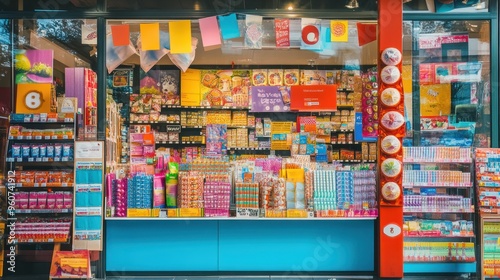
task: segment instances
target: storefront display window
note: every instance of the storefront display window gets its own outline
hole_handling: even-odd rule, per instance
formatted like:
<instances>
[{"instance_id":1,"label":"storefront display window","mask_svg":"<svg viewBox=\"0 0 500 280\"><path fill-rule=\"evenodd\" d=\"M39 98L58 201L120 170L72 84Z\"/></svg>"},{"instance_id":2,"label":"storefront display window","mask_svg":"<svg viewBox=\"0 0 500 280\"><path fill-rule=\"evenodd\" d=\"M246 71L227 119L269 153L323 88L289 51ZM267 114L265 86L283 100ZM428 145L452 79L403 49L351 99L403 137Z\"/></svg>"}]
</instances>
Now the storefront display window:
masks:
<instances>
[{"instance_id":1,"label":"storefront display window","mask_svg":"<svg viewBox=\"0 0 500 280\"><path fill-rule=\"evenodd\" d=\"M491 121L490 44L490 26L489 21L423 21L414 23L413 48L413 72L414 86L412 110L408 110L412 115L412 125L416 143L421 146L445 145L460 146L489 147L491 140Z\"/></svg>"}]
</instances>

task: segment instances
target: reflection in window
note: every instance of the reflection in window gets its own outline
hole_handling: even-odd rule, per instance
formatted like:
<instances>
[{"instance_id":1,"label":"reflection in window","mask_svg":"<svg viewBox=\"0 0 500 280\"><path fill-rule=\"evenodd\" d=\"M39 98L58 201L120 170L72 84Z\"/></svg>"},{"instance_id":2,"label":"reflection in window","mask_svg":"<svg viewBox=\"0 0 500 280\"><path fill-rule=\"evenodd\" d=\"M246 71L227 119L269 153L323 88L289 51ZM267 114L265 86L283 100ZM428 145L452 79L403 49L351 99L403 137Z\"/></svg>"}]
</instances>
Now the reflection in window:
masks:
<instances>
[{"instance_id":1,"label":"reflection in window","mask_svg":"<svg viewBox=\"0 0 500 280\"><path fill-rule=\"evenodd\" d=\"M419 33L416 37L417 52L418 56L413 59L416 64L417 82L419 86L420 114L421 145L425 146L432 145L489 147L490 141L491 118L490 113L490 53L489 49L490 39L489 32L490 26L488 21L424 21L416 24L416 29Z\"/></svg>"}]
</instances>

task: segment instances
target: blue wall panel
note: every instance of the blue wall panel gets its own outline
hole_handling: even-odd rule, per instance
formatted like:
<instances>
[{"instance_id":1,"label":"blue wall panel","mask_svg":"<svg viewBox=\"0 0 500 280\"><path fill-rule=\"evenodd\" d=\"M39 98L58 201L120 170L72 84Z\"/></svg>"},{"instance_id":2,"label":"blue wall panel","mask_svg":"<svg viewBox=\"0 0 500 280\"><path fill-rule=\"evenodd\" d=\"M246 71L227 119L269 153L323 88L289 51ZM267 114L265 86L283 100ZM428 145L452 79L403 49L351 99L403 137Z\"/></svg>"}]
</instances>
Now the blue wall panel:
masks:
<instances>
[{"instance_id":1,"label":"blue wall panel","mask_svg":"<svg viewBox=\"0 0 500 280\"><path fill-rule=\"evenodd\" d=\"M275 271L293 274L300 273L329 271L343 272L372 272L374 268L374 220L349 221L317 220L214 220L210 221L196 220L160 220L128 221L107 220L106 225L106 271L110 272L215 271Z\"/></svg>"},{"instance_id":2,"label":"blue wall panel","mask_svg":"<svg viewBox=\"0 0 500 280\"><path fill-rule=\"evenodd\" d=\"M374 221L331 221L295 220L291 221L275 220L260 220L258 221L220 221L220 241L219 270L224 271L281 271L293 274L303 272L326 271L374 271Z\"/></svg>"},{"instance_id":3,"label":"blue wall panel","mask_svg":"<svg viewBox=\"0 0 500 280\"><path fill-rule=\"evenodd\" d=\"M111 220L106 222L106 271L216 271L218 267L218 226L217 221L188 221L184 220L174 221L121 221Z\"/></svg>"}]
</instances>

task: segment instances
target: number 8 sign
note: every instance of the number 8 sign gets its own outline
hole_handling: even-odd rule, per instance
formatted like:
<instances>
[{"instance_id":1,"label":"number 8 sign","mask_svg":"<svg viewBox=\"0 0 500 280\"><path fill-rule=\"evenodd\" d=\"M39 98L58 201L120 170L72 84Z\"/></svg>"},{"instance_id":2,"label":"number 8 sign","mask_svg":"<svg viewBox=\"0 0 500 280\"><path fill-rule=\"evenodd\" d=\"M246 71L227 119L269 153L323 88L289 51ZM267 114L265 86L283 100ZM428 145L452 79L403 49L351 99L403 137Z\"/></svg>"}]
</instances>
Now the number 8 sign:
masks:
<instances>
[{"instance_id":1,"label":"number 8 sign","mask_svg":"<svg viewBox=\"0 0 500 280\"><path fill-rule=\"evenodd\" d=\"M30 114L37 113L49 113L51 110L52 90L52 84L17 84L16 101L16 113L26 113Z\"/></svg>"}]
</instances>

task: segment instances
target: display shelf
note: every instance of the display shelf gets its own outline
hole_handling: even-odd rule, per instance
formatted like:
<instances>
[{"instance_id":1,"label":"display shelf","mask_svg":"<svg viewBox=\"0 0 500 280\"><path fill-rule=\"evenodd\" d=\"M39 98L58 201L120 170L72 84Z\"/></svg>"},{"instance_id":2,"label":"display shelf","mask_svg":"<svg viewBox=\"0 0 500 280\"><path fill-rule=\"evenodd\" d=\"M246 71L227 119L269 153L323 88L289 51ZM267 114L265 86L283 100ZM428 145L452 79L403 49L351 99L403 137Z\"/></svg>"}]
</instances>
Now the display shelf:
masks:
<instances>
[{"instance_id":1,"label":"display shelf","mask_svg":"<svg viewBox=\"0 0 500 280\"><path fill-rule=\"evenodd\" d=\"M256 150L254 151L259 150L270 150L270 148L266 148L260 147L262 148L256 147L258 148L246 147L229 147L227 148L228 152L230 150Z\"/></svg>"},{"instance_id":2,"label":"display shelf","mask_svg":"<svg viewBox=\"0 0 500 280\"><path fill-rule=\"evenodd\" d=\"M105 220L122 221L159 221L163 221L167 220L172 221L180 221L185 220L194 221L198 220L202 221L205 220L216 221L220 220L225 221L231 220L238 221L268 221L272 220L289 221L307 221L330 220L342 220L353 221L372 220L376 220L378 217L335 217L327 218L323 217L305 218L250 218L228 217L213 217L179 218L174 217L170 218L141 217L106 217Z\"/></svg>"},{"instance_id":3,"label":"display shelf","mask_svg":"<svg viewBox=\"0 0 500 280\"><path fill-rule=\"evenodd\" d=\"M66 213L71 213L74 211L71 209L16 209L15 212L17 214L47 214Z\"/></svg>"},{"instance_id":4,"label":"display shelf","mask_svg":"<svg viewBox=\"0 0 500 280\"><path fill-rule=\"evenodd\" d=\"M455 239L467 239L474 238L477 236L473 235L458 235L460 236L454 235L409 235L405 233L404 236L405 238L412 239L450 239L448 238Z\"/></svg>"},{"instance_id":5,"label":"display shelf","mask_svg":"<svg viewBox=\"0 0 500 280\"><path fill-rule=\"evenodd\" d=\"M17 245L28 244L40 244L38 245L45 244L50 244L59 243L64 244L69 242L69 239L63 239L65 240L59 239L49 239L41 241L30 240L26 241L19 241L15 239L13 240L13 244L19 244Z\"/></svg>"},{"instance_id":6,"label":"display shelf","mask_svg":"<svg viewBox=\"0 0 500 280\"><path fill-rule=\"evenodd\" d=\"M469 214L471 213L475 213L474 210L470 209L472 210L456 211L449 211L435 210L431 211L417 210L409 210L405 209L402 211L406 214L417 213L439 213L446 214L461 213L465 213Z\"/></svg>"},{"instance_id":7,"label":"display shelf","mask_svg":"<svg viewBox=\"0 0 500 280\"><path fill-rule=\"evenodd\" d=\"M218 110L250 110L251 108L252 107L248 107L228 106L213 106L215 107L207 106L190 106L172 105L162 105L162 108L177 109L199 109Z\"/></svg>"},{"instance_id":8,"label":"display shelf","mask_svg":"<svg viewBox=\"0 0 500 280\"><path fill-rule=\"evenodd\" d=\"M171 145L172 144L179 144L182 142L178 141L157 141L154 143L159 144L167 144Z\"/></svg>"},{"instance_id":9,"label":"display shelf","mask_svg":"<svg viewBox=\"0 0 500 280\"><path fill-rule=\"evenodd\" d=\"M354 132L354 129L332 129L331 132L334 133L341 132L339 133L346 132Z\"/></svg>"},{"instance_id":10,"label":"display shelf","mask_svg":"<svg viewBox=\"0 0 500 280\"><path fill-rule=\"evenodd\" d=\"M181 128L186 129L201 129L207 126L195 125L181 125Z\"/></svg>"},{"instance_id":11,"label":"display shelf","mask_svg":"<svg viewBox=\"0 0 500 280\"><path fill-rule=\"evenodd\" d=\"M141 124L171 124L180 125L180 122L164 121L132 121L131 120L130 125Z\"/></svg>"},{"instance_id":12,"label":"display shelf","mask_svg":"<svg viewBox=\"0 0 500 280\"><path fill-rule=\"evenodd\" d=\"M435 163L448 164L467 163L471 163L473 162L472 159L466 159L446 160L440 159L430 160L426 160L409 158L405 158L403 161L403 163L408 164L437 164Z\"/></svg>"},{"instance_id":13,"label":"display shelf","mask_svg":"<svg viewBox=\"0 0 500 280\"><path fill-rule=\"evenodd\" d=\"M46 188L73 188L73 184L57 183L16 183L15 187L18 188L41 188L39 189Z\"/></svg>"},{"instance_id":14,"label":"display shelf","mask_svg":"<svg viewBox=\"0 0 500 280\"><path fill-rule=\"evenodd\" d=\"M7 162L14 163L17 165L23 166L50 167L64 167L73 166L74 162L73 160L49 161L40 161L42 160L37 161L38 159L37 160L33 159L33 161L27 160L14 160L16 161L11 160L7 160Z\"/></svg>"},{"instance_id":15,"label":"display shelf","mask_svg":"<svg viewBox=\"0 0 500 280\"><path fill-rule=\"evenodd\" d=\"M434 184L430 183L428 184L421 184L415 185L403 184L403 187L407 189L416 188L458 188L456 189L465 188L469 188L473 187L473 184L472 183L465 185L460 184L456 185L437 184Z\"/></svg>"},{"instance_id":16,"label":"display shelf","mask_svg":"<svg viewBox=\"0 0 500 280\"><path fill-rule=\"evenodd\" d=\"M360 144L360 142L354 141L335 141L337 142L332 141L331 143L330 141L330 144L337 145L342 145L347 144L351 145L356 144L354 145Z\"/></svg>"},{"instance_id":17,"label":"display shelf","mask_svg":"<svg viewBox=\"0 0 500 280\"><path fill-rule=\"evenodd\" d=\"M40 124L47 125L66 125L64 126L70 125L74 125L75 122L73 121L52 121L40 122L42 121L34 122L25 122L13 121L11 120L10 124L13 125L35 125L39 126Z\"/></svg>"},{"instance_id":18,"label":"display shelf","mask_svg":"<svg viewBox=\"0 0 500 280\"><path fill-rule=\"evenodd\" d=\"M42 136L38 137L24 136L12 137L14 136L9 136L8 139L12 142L17 142L21 143L28 142L26 143L33 142L39 142L43 141L44 142L48 141L51 143L56 143L60 142L64 143L68 142L72 142L75 140L72 138L59 138L56 136L49 137L49 136L44 137Z\"/></svg>"}]
</instances>

